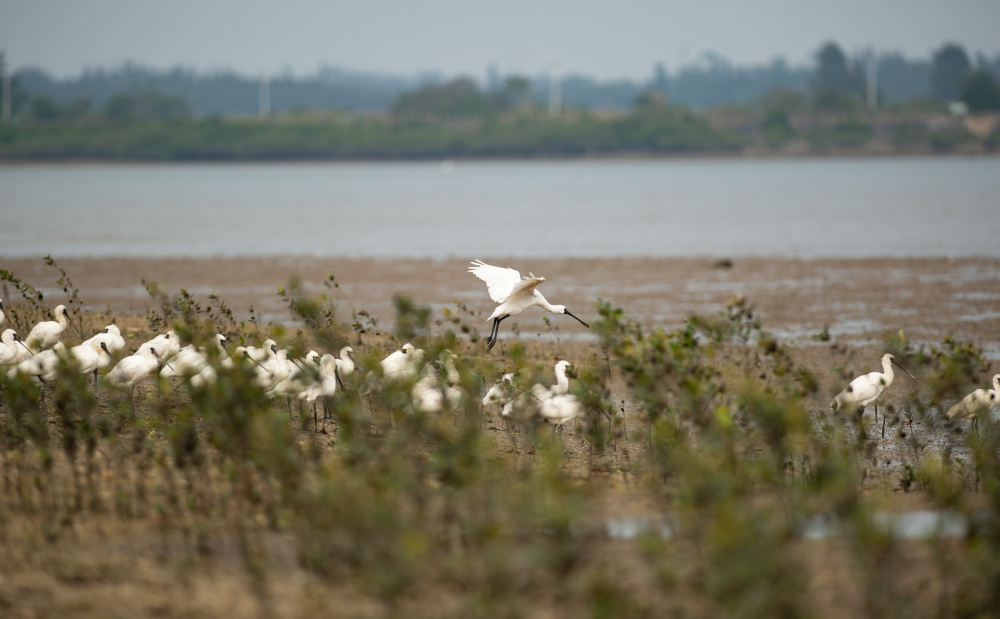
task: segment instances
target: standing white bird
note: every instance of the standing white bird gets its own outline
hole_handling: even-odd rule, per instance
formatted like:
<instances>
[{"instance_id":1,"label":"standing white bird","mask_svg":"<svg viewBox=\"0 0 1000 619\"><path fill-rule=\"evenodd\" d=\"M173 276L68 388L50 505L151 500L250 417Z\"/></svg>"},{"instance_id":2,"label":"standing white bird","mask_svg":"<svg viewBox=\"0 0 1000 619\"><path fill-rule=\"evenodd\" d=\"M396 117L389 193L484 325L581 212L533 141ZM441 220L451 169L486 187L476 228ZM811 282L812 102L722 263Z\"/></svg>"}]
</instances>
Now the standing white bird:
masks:
<instances>
[{"instance_id":1,"label":"standing white bird","mask_svg":"<svg viewBox=\"0 0 1000 619\"><path fill-rule=\"evenodd\" d=\"M502 407L508 403L515 395L513 380L515 375L514 373L507 373L502 376L486 393L482 400L482 405L487 406L493 403L497 403Z\"/></svg>"},{"instance_id":2,"label":"standing white bird","mask_svg":"<svg viewBox=\"0 0 1000 619\"><path fill-rule=\"evenodd\" d=\"M953 419L960 416L966 419L972 419L974 423L978 425L978 418L1000 405L1000 374L995 374L992 380L993 389L978 389L968 395L952 407L947 413L947 419Z\"/></svg>"},{"instance_id":3,"label":"standing white bird","mask_svg":"<svg viewBox=\"0 0 1000 619\"><path fill-rule=\"evenodd\" d=\"M85 344L93 340L98 341L103 341L111 355L113 355L124 349L125 345L124 339L118 326L114 324L109 324L104 331L93 336L81 344Z\"/></svg>"},{"instance_id":4,"label":"standing white bird","mask_svg":"<svg viewBox=\"0 0 1000 619\"><path fill-rule=\"evenodd\" d=\"M421 349L416 349L411 343L406 343L400 349L395 351L389 355L380 362L384 377L391 380L402 380L406 378L416 378L419 372L419 368L424 356L424 351Z\"/></svg>"},{"instance_id":5,"label":"standing white bird","mask_svg":"<svg viewBox=\"0 0 1000 619\"><path fill-rule=\"evenodd\" d=\"M21 340L13 329L5 329L0 336L0 365L16 365L33 354Z\"/></svg>"},{"instance_id":6,"label":"standing white bird","mask_svg":"<svg viewBox=\"0 0 1000 619\"><path fill-rule=\"evenodd\" d=\"M156 349L159 360L168 361L180 351L180 339L174 331L171 330L164 334L160 334L140 346L136 353L147 351L152 348Z\"/></svg>"},{"instance_id":7,"label":"standing white bird","mask_svg":"<svg viewBox=\"0 0 1000 619\"><path fill-rule=\"evenodd\" d=\"M52 311L55 321L43 321L34 326L24 341L33 352L36 352L52 348L60 339L61 335L68 325L68 313L64 305L59 305Z\"/></svg>"},{"instance_id":8,"label":"standing white bird","mask_svg":"<svg viewBox=\"0 0 1000 619\"><path fill-rule=\"evenodd\" d=\"M540 384L535 384L528 390L521 393L506 403L503 408L501 413L503 417L512 417L516 419L527 419L540 414L540 408L543 403L553 397L566 394L569 389L569 384L566 371L570 364L567 360L559 360L554 367L554 372L556 376L556 383L550 387Z\"/></svg>"},{"instance_id":9,"label":"standing white bird","mask_svg":"<svg viewBox=\"0 0 1000 619\"><path fill-rule=\"evenodd\" d=\"M72 361L76 364L81 373L94 375L94 388L97 389L97 378L99 370L106 368L110 363L112 358L111 353L106 343L103 339L93 339L93 338L77 346L73 347L69 349Z\"/></svg>"},{"instance_id":10,"label":"standing white bird","mask_svg":"<svg viewBox=\"0 0 1000 619\"><path fill-rule=\"evenodd\" d=\"M160 371L160 375L165 378L188 375L193 376L201 372L209 363L209 354L193 345L188 345L181 349L177 354L170 358L170 363ZM213 337L220 359L228 358L229 354L225 344L227 338L222 334L217 334Z\"/></svg>"},{"instance_id":11,"label":"standing white bird","mask_svg":"<svg viewBox=\"0 0 1000 619\"><path fill-rule=\"evenodd\" d=\"M339 356L336 360L336 367L341 379L345 378L353 373L356 368L363 373L364 369L354 356L353 348L349 346L344 346L340 351Z\"/></svg>"},{"instance_id":12,"label":"standing white bird","mask_svg":"<svg viewBox=\"0 0 1000 619\"><path fill-rule=\"evenodd\" d=\"M319 360L319 371L318 380L313 383L301 394L300 398L313 405L314 431L317 431L316 399L321 399L323 404L324 433L325 431L325 421L328 415L329 408L327 399L335 395L338 388L338 359L330 354L324 354Z\"/></svg>"},{"instance_id":13,"label":"standing white bird","mask_svg":"<svg viewBox=\"0 0 1000 619\"><path fill-rule=\"evenodd\" d=\"M522 312L536 305L551 313L569 315L589 329L588 324L574 315L564 305L551 305L536 288L539 284L545 281L545 277L535 277L531 272L527 278L522 278L519 272L513 269L493 266L476 259L468 270L478 278L486 282L491 299L500 304L488 319L493 321L491 332L487 339L489 351L496 344L500 322L508 317Z\"/></svg>"},{"instance_id":14,"label":"standing white bird","mask_svg":"<svg viewBox=\"0 0 1000 619\"><path fill-rule=\"evenodd\" d=\"M886 388L891 385L894 377L892 366L894 364L906 373L911 379L915 378L909 372L895 361L893 355L888 353L882 356L881 364L884 372L871 372L856 378L841 392L832 400L830 406L835 410L843 410L849 407L860 407L862 414L865 407L870 403L875 402L875 419L877 423L877 399ZM885 420L883 418L883 438Z\"/></svg>"},{"instance_id":15,"label":"standing white bird","mask_svg":"<svg viewBox=\"0 0 1000 619\"><path fill-rule=\"evenodd\" d=\"M107 374L106 381L114 387L129 387L129 401L131 418L134 419L134 403L133 398L135 387L146 379L155 374L162 359L155 347L143 345L135 354L125 357Z\"/></svg>"},{"instance_id":16,"label":"standing white bird","mask_svg":"<svg viewBox=\"0 0 1000 619\"><path fill-rule=\"evenodd\" d=\"M554 394L549 398L541 402L538 414L561 432L565 425L571 421L582 416L584 412L584 408L582 403L577 396L567 393L562 394Z\"/></svg>"}]
</instances>

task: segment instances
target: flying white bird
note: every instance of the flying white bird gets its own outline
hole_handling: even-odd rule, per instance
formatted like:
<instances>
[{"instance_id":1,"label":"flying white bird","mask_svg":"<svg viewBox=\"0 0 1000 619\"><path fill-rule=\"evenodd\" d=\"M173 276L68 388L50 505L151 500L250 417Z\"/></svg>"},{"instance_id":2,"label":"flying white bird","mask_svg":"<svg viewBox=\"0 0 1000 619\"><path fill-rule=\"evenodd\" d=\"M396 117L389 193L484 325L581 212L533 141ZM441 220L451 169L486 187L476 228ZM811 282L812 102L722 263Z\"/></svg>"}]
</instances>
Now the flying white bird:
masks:
<instances>
[{"instance_id":1,"label":"flying white bird","mask_svg":"<svg viewBox=\"0 0 1000 619\"><path fill-rule=\"evenodd\" d=\"M52 311L55 321L44 321L35 325L24 340L30 349L34 352L53 348L60 339L61 335L68 325L68 313L64 305L59 305Z\"/></svg>"},{"instance_id":2,"label":"flying white bird","mask_svg":"<svg viewBox=\"0 0 1000 619\"><path fill-rule=\"evenodd\" d=\"M862 411L870 403L875 402L875 418L877 423L877 399L886 388L891 385L894 377L892 366L894 364L906 373L911 379L915 378L909 372L895 361L893 355L888 353L882 356L881 364L884 372L871 372L856 378L841 392L832 400L830 406L835 410L843 410L853 407L859 407ZM883 418L883 438L884 434L885 417Z\"/></svg>"},{"instance_id":3,"label":"flying white bird","mask_svg":"<svg viewBox=\"0 0 1000 619\"><path fill-rule=\"evenodd\" d=\"M519 272L513 269L493 266L478 260L472 263L469 272L486 282L491 299L500 304L488 319L493 321L491 332L487 339L489 351L496 344L500 322L508 317L522 312L536 305L551 313L569 315L589 329L588 324L574 315L564 305L551 305L536 288L539 284L545 281L545 277L535 277L531 272L527 278L522 278Z\"/></svg>"},{"instance_id":4,"label":"flying white bird","mask_svg":"<svg viewBox=\"0 0 1000 619\"><path fill-rule=\"evenodd\" d=\"M114 387L129 387L129 401L131 418L135 418L133 397L135 387L146 379L155 374L162 359L155 347L143 345L135 354L125 357L107 374L106 381Z\"/></svg>"},{"instance_id":5,"label":"flying white bird","mask_svg":"<svg viewBox=\"0 0 1000 619\"><path fill-rule=\"evenodd\" d=\"M993 389L978 389L968 395L952 407L947 413L947 419L953 419L960 416L966 419L972 419L974 424L978 424L978 417L1000 405L1000 374L995 374L992 380Z\"/></svg>"}]
</instances>

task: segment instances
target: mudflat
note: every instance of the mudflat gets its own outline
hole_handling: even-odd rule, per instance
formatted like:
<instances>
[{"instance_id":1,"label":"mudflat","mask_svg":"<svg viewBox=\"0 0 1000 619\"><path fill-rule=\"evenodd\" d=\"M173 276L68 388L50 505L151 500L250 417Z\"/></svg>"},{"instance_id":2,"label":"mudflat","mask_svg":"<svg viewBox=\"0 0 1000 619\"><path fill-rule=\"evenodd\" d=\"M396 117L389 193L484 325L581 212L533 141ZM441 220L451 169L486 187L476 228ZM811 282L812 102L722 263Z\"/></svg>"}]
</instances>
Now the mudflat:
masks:
<instances>
[{"instance_id":1,"label":"mudflat","mask_svg":"<svg viewBox=\"0 0 1000 619\"><path fill-rule=\"evenodd\" d=\"M548 278L539 289L552 303L564 304L584 320L594 319L596 299L605 299L649 327L677 328L691 314L714 315L734 296L743 295L754 307L765 328L789 343L807 343L827 325L832 338L850 346L875 349L884 333L903 329L910 342L937 343L947 334L976 343L992 358L1000 358L1000 258L870 258L846 259L744 258L728 261L711 258L559 258L520 260L483 256L484 261ZM485 321L494 307L482 282L466 271L469 263L466 259L359 259L279 256L271 257L168 258L57 258L90 310L142 315L153 301L141 282L154 282L170 296L183 288L201 299L214 292L240 317L252 306L263 322L283 323L291 318L277 289L298 278L307 294L327 294L344 320L364 309L388 325L394 320L393 296L403 295L439 310L459 302L482 314L484 334L490 326ZM40 259L0 259L0 264L55 299L63 292L53 284L59 273ZM547 331L542 311L532 310L504 324L508 332L516 319L523 334ZM586 329L571 319L552 321L561 334L587 334ZM3 300L16 303L8 289Z\"/></svg>"}]
</instances>

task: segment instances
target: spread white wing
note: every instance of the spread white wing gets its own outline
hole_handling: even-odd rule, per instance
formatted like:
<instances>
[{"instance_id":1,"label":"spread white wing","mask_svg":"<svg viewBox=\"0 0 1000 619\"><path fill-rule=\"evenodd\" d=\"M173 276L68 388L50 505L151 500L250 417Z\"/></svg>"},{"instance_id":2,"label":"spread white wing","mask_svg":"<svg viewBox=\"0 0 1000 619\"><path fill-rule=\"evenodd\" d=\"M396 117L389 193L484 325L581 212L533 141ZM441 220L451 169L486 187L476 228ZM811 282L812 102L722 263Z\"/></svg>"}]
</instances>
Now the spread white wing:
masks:
<instances>
[{"instance_id":1,"label":"spread white wing","mask_svg":"<svg viewBox=\"0 0 1000 619\"><path fill-rule=\"evenodd\" d=\"M522 279L518 271L510 268L498 267L486 264L477 259L468 270L487 284L490 297L497 303L503 303L511 294Z\"/></svg>"}]
</instances>

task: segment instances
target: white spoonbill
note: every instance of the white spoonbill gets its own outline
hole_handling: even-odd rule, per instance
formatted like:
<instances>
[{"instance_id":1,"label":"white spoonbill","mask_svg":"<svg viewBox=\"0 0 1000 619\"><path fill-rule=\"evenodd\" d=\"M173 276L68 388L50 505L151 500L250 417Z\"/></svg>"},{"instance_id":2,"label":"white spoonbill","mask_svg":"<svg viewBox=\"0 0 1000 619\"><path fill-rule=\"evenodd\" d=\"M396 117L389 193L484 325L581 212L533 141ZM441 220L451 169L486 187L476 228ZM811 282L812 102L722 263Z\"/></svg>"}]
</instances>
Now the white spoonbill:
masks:
<instances>
[{"instance_id":1,"label":"white spoonbill","mask_svg":"<svg viewBox=\"0 0 1000 619\"><path fill-rule=\"evenodd\" d=\"M515 395L513 380L515 375L514 373L507 373L502 376L486 393L482 400L482 405L487 406L493 403L497 403L502 407L508 403Z\"/></svg>"},{"instance_id":2,"label":"white spoonbill","mask_svg":"<svg viewBox=\"0 0 1000 619\"><path fill-rule=\"evenodd\" d=\"M112 358L111 353L106 343L103 339L90 339L78 346L73 347L69 350L72 360L77 366L81 373L86 374L92 373L94 377L94 388L97 389L97 379L99 370L106 368L110 363Z\"/></svg>"},{"instance_id":3,"label":"white spoonbill","mask_svg":"<svg viewBox=\"0 0 1000 619\"><path fill-rule=\"evenodd\" d=\"M0 365L16 365L33 354L21 340L13 329L5 329L0 336Z\"/></svg>"},{"instance_id":4,"label":"white spoonbill","mask_svg":"<svg viewBox=\"0 0 1000 619\"><path fill-rule=\"evenodd\" d=\"M952 407L947 413L947 419L953 419L960 416L966 419L972 419L977 424L980 416L1000 405L1000 374L995 374L992 380L993 389L978 389L968 395Z\"/></svg>"},{"instance_id":5,"label":"white spoonbill","mask_svg":"<svg viewBox=\"0 0 1000 619\"><path fill-rule=\"evenodd\" d=\"M832 400L830 406L835 410L844 410L850 407L859 407L862 411L870 403L875 402L875 418L877 423L877 399L886 388L892 384L894 376L892 366L894 364L906 373L911 379L915 378L909 372L895 361L893 355L888 353L882 356L881 364L884 372L871 372L856 378L841 392ZM885 420L883 418L883 437Z\"/></svg>"},{"instance_id":6,"label":"white spoonbill","mask_svg":"<svg viewBox=\"0 0 1000 619\"><path fill-rule=\"evenodd\" d=\"M354 356L354 352L352 346L344 346L340 351L339 356L336 360L336 366L341 379L351 375L357 369L361 372L365 371L364 369Z\"/></svg>"},{"instance_id":7,"label":"white spoonbill","mask_svg":"<svg viewBox=\"0 0 1000 619\"><path fill-rule=\"evenodd\" d=\"M421 349L416 349L411 343L406 343L400 349L395 351L389 355L380 362L384 377L393 380L401 380L405 378L416 378L419 371L419 368L424 356L424 351Z\"/></svg>"},{"instance_id":8,"label":"white spoonbill","mask_svg":"<svg viewBox=\"0 0 1000 619\"><path fill-rule=\"evenodd\" d=\"M114 324L109 324L104 331L93 336L80 345L86 344L91 341L103 341L106 345L109 353L113 355L124 349L125 345L124 339L118 326Z\"/></svg>"},{"instance_id":9,"label":"white spoonbill","mask_svg":"<svg viewBox=\"0 0 1000 619\"><path fill-rule=\"evenodd\" d=\"M177 334L172 330L166 333L158 335L140 346L136 353L147 351L152 348L156 349L158 358L163 361L168 361L180 351L180 340Z\"/></svg>"},{"instance_id":10,"label":"white spoonbill","mask_svg":"<svg viewBox=\"0 0 1000 619\"><path fill-rule=\"evenodd\" d=\"M513 269L493 266L476 259L468 271L487 283L491 299L500 304L488 319L493 321L491 333L487 340L489 350L496 344L500 322L508 317L522 312L536 305L551 313L569 315L589 329L588 324L574 315L564 305L551 305L536 288L539 284L545 281L545 277L536 277L530 273L528 278L522 278L519 272Z\"/></svg>"},{"instance_id":11,"label":"white spoonbill","mask_svg":"<svg viewBox=\"0 0 1000 619\"><path fill-rule=\"evenodd\" d=\"M550 387L540 384L534 384L530 389L519 394L512 398L504 405L501 413L503 417L512 417L516 419L525 419L533 417L540 413L540 405L554 396L563 395L568 392L569 386L566 370L570 364L567 360L558 360L554 368L554 372L556 376L556 384Z\"/></svg>"},{"instance_id":12,"label":"white spoonbill","mask_svg":"<svg viewBox=\"0 0 1000 619\"><path fill-rule=\"evenodd\" d=\"M64 305L59 305L52 311L55 321L43 321L34 326L24 341L32 351L37 352L38 351L53 348L60 339L61 335L69 324L68 313Z\"/></svg>"},{"instance_id":13,"label":"white spoonbill","mask_svg":"<svg viewBox=\"0 0 1000 619\"><path fill-rule=\"evenodd\" d=\"M584 412L584 408L582 403L577 396L567 393L555 394L549 398L541 402L539 409L539 415L561 432L566 424L582 416Z\"/></svg>"},{"instance_id":14,"label":"white spoonbill","mask_svg":"<svg viewBox=\"0 0 1000 619\"><path fill-rule=\"evenodd\" d=\"M299 397L313 406L314 431L317 431L316 399L321 399L323 405L324 433L325 431L325 421L329 412L328 398L334 396L338 388L338 359L331 354L323 354L319 361L319 370L318 379L307 388Z\"/></svg>"},{"instance_id":15,"label":"white spoonbill","mask_svg":"<svg viewBox=\"0 0 1000 619\"><path fill-rule=\"evenodd\" d=\"M117 387L129 387L130 416L134 420L134 403L133 398L134 390L137 385L156 373L162 359L155 347L143 345L135 354L125 357L107 374L106 381L111 385Z\"/></svg>"},{"instance_id":16,"label":"white spoonbill","mask_svg":"<svg viewBox=\"0 0 1000 619\"><path fill-rule=\"evenodd\" d=\"M181 349L177 354L170 358L170 363L160 371L160 375L166 378L178 376L195 375L201 372L209 364L209 357L208 353L193 345L188 345ZM222 334L217 334L212 338L218 350L220 360L228 358L229 354L225 343L227 338Z\"/></svg>"}]
</instances>

